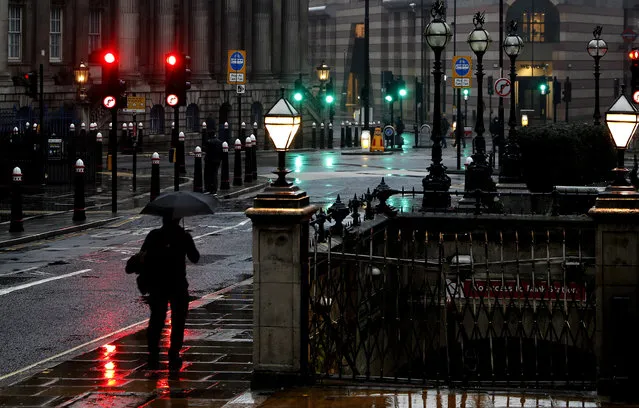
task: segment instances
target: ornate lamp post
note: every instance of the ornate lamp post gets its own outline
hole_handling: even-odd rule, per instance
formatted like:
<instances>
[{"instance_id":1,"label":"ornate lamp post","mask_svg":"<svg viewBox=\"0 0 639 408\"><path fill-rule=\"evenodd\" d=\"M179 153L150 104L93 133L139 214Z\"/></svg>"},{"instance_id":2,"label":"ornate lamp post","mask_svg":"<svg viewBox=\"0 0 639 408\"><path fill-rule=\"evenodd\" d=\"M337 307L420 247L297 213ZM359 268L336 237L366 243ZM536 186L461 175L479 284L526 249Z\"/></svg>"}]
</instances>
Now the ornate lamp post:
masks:
<instances>
[{"instance_id":1,"label":"ornate lamp post","mask_svg":"<svg viewBox=\"0 0 639 408\"><path fill-rule=\"evenodd\" d=\"M74 74L75 80L78 85L78 100L83 104L82 109L82 121L85 122L89 121L89 114L84 110L88 109L87 100L87 92L86 85L89 79L89 68L87 64L83 61L81 61L78 67L74 70Z\"/></svg>"},{"instance_id":2,"label":"ornate lamp post","mask_svg":"<svg viewBox=\"0 0 639 408\"><path fill-rule=\"evenodd\" d=\"M290 171L285 168L285 155L291 144L301 124L301 116L288 100L282 96L264 117L266 130L278 153L278 168L274 173L278 175L278 179L270 185L273 187L289 187L293 184L286 182L285 177Z\"/></svg>"},{"instance_id":3,"label":"ornate lamp post","mask_svg":"<svg viewBox=\"0 0 639 408\"><path fill-rule=\"evenodd\" d=\"M432 20L425 29L423 34L429 46L433 50L435 57L433 72L435 88L434 96L433 129L431 136L433 141L432 156L432 163L428 169L429 173L422 181L424 192L422 210L449 208L451 202L449 191L451 182L450 178L446 173L446 167L442 165L441 128L441 105L440 101L442 72L441 67L441 54L451 37L451 29L445 20L445 7L442 0L437 0L433 5L431 11Z\"/></svg>"},{"instance_id":4,"label":"ornate lamp post","mask_svg":"<svg viewBox=\"0 0 639 408\"><path fill-rule=\"evenodd\" d=\"M594 73L595 81L595 108L593 116L595 125L600 125L600 121L601 117L600 110L599 97L600 59L607 53L608 49L607 43L603 40L600 37L602 30L602 26L597 26L593 32L594 38L588 43L587 48L588 53L595 60L595 69Z\"/></svg>"},{"instance_id":5,"label":"ornate lamp post","mask_svg":"<svg viewBox=\"0 0 639 408\"><path fill-rule=\"evenodd\" d=\"M625 151L632 136L639 125L639 112L623 93L621 94L606 113L606 124L610 132L611 138L617 149L618 155L617 167L613 170L616 176L614 181L608 190L623 191L627 190L634 192L634 187L625 179L628 171L625 167L624 158Z\"/></svg>"},{"instance_id":6,"label":"ornate lamp post","mask_svg":"<svg viewBox=\"0 0 639 408\"><path fill-rule=\"evenodd\" d=\"M320 97L322 101L322 122L325 122L324 117L324 101L325 85L330 79L330 72L331 68L322 60L321 64L316 67L316 71L318 79L320 82Z\"/></svg>"},{"instance_id":7,"label":"ornate lamp post","mask_svg":"<svg viewBox=\"0 0 639 408\"><path fill-rule=\"evenodd\" d=\"M486 160L486 147L484 135L485 129L484 123L483 84L483 80L484 74L482 61L485 53L491 41L489 33L483 28L484 22L484 13L477 12L473 19L475 27L469 34L467 40L470 47L477 57L477 69L476 73L478 90L477 93L477 116L474 130L476 131L475 144L475 153L472 155L473 161L468 170L468 176L466 180L465 191L474 191L478 189L484 191L495 191L496 187L491 177L492 169L488 164Z\"/></svg>"},{"instance_id":8,"label":"ornate lamp post","mask_svg":"<svg viewBox=\"0 0 639 408\"><path fill-rule=\"evenodd\" d=\"M500 182L519 181L521 178L520 155L516 132L517 119L516 114L515 86L516 76L516 59L523 47L523 40L517 33L517 24L516 20L511 20L509 24L509 29L508 34L503 43L503 49L510 59L510 80L511 84L509 128L508 138L505 147L505 153L503 156L503 163L500 164ZM528 123L528 119L526 115L526 127ZM523 116L522 118L522 127L523 125Z\"/></svg>"}]
</instances>

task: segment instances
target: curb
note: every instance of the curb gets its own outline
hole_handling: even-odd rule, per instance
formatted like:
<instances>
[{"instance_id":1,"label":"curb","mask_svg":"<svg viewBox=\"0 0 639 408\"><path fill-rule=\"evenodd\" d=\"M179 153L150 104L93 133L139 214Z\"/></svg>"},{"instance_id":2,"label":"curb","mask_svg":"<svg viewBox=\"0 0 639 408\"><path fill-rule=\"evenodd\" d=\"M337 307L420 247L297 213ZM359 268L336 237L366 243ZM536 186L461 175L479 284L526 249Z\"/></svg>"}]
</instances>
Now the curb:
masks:
<instances>
[{"instance_id":1,"label":"curb","mask_svg":"<svg viewBox=\"0 0 639 408\"><path fill-rule=\"evenodd\" d=\"M231 192L227 194L218 194L218 199L228 199L237 197L246 194L261 190L269 186L271 182L266 181L262 182L262 183L239 190Z\"/></svg>"},{"instance_id":2,"label":"curb","mask_svg":"<svg viewBox=\"0 0 639 408\"><path fill-rule=\"evenodd\" d=\"M0 248L21 244L49 238L57 236L71 233L104 225L123 218L120 216L105 219L91 222L88 222L59 229L36 234L29 235L3 241L0 241Z\"/></svg>"}]
</instances>

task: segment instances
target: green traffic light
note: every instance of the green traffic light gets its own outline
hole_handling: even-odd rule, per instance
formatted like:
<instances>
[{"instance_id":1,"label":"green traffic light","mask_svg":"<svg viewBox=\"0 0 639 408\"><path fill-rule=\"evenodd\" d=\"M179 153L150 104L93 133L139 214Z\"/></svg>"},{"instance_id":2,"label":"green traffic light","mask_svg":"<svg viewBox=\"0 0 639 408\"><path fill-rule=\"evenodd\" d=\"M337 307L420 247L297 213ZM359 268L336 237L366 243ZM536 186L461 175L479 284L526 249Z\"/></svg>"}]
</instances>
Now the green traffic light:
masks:
<instances>
[{"instance_id":1,"label":"green traffic light","mask_svg":"<svg viewBox=\"0 0 639 408\"><path fill-rule=\"evenodd\" d=\"M332 104L334 101L334 97L331 95L326 95L325 100L327 104Z\"/></svg>"},{"instance_id":2,"label":"green traffic light","mask_svg":"<svg viewBox=\"0 0 639 408\"><path fill-rule=\"evenodd\" d=\"M540 84L539 89L542 95L545 95L547 90L547 85L545 84Z\"/></svg>"},{"instance_id":3,"label":"green traffic light","mask_svg":"<svg viewBox=\"0 0 639 408\"><path fill-rule=\"evenodd\" d=\"M303 98L301 93L300 92L296 92L294 95L294 100L298 102L302 101Z\"/></svg>"},{"instance_id":4,"label":"green traffic light","mask_svg":"<svg viewBox=\"0 0 639 408\"><path fill-rule=\"evenodd\" d=\"M467 88L464 88L463 91L463 96L468 96L470 92L471 91Z\"/></svg>"},{"instance_id":5,"label":"green traffic light","mask_svg":"<svg viewBox=\"0 0 639 408\"><path fill-rule=\"evenodd\" d=\"M387 95L386 94L385 99L388 102L392 102L393 100L392 96L391 95Z\"/></svg>"},{"instance_id":6,"label":"green traffic light","mask_svg":"<svg viewBox=\"0 0 639 408\"><path fill-rule=\"evenodd\" d=\"M407 94L407 90L405 89L401 89L399 90L399 94L401 97L405 97Z\"/></svg>"}]
</instances>

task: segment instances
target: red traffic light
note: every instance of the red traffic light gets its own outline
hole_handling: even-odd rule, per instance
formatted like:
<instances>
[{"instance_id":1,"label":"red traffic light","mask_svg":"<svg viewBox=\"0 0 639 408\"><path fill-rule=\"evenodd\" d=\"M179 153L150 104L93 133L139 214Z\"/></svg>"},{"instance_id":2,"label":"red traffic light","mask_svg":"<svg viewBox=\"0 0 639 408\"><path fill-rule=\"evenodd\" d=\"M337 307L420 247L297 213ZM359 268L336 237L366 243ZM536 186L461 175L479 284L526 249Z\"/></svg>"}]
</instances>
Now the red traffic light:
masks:
<instances>
[{"instance_id":1,"label":"red traffic light","mask_svg":"<svg viewBox=\"0 0 639 408\"><path fill-rule=\"evenodd\" d=\"M628 52L628 56L631 60L635 60L639 59L639 49L634 49Z\"/></svg>"},{"instance_id":2,"label":"red traffic light","mask_svg":"<svg viewBox=\"0 0 639 408\"><path fill-rule=\"evenodd\" d=\"M166 101L169 106L175 106L178 104L179 100L178 96L174 94L170 94L166 96Z\"/></svg>"},{"instance_id":3,"label":"red traffic light","mask_svg":"<svg viewBox=\"0 0 639 408\"><path fill-rule=\"evenodd\" d=\"M29 78L29 74L27 73L28 74L24 74L24 78L28 80Z\"/></svg>"},{"instance_id":4,"label":"red traffic light","mask_svg":"<svg viewBox=\"0 0 639 408\"><path fill-rule=\"evenodd\" d=\"M112 52L108 52L104 54L103 60L108 64L112 64L116 61L116 57L114 53Z\"/></svg>"},{"instance_id":5,"label":"red traffic light","mask_svg":"<svg viewBox=\"0 0 639 408\"><path fill-rule=\"evenodd\" d=\"M178 58L173 54L168 54L166 57L166 63L172 66L174 66L177 64L178 60Z\"/></svg>"}]
</instances>

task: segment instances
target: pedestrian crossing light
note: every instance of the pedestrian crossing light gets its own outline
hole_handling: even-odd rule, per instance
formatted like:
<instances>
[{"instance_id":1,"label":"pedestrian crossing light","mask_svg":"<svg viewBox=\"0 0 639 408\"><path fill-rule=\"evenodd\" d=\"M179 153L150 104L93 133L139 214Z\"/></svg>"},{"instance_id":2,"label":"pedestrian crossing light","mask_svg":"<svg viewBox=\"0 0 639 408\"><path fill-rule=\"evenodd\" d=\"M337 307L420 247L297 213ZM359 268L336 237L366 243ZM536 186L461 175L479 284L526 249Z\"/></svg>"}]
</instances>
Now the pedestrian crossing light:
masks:
<instances>
[{"instance_id":1,"label":"pedestrian crossing light","mask_svg":"<svg viewBox=\"0 0 639 408\"><path fill-rule=\"evenodd\" d=\"M467 100L469 98L470 94L470 90L469 88L465 88L462 90L462 94L465 100Z\"/></svg>"},{"instance_id":2,"label":"pedestrian crossing light","mask_svg":"<svg viewBox=\"0 0 639 408\"><path fill-rule=\"evenodd\" d=\"M542 96L547 94L548 87L546 83L541 83L539 86L539 90Z\"/></svg>"}]
</instances>

